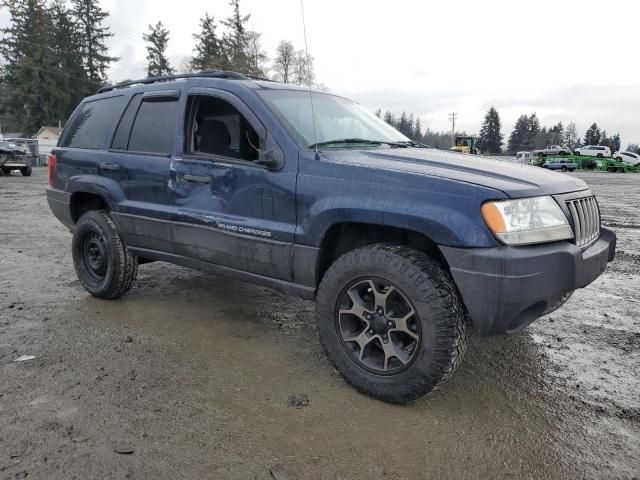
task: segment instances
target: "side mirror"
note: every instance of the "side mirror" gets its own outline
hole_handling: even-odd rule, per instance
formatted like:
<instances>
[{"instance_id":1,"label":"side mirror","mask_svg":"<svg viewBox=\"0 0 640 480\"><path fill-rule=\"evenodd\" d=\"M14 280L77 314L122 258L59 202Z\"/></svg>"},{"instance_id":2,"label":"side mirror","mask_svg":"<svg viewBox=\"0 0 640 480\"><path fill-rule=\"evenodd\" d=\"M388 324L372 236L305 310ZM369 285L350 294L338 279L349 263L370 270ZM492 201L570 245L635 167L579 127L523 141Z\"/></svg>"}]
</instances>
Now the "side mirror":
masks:
<instances>
[{"instance_id":1,"label":"side mirror","mask_svg":"<svg viewBox=\"0 0 640 480\"><path fill-rule=\"evenodd\" d=\"M260 151L258 159L254 163L265 167L271 170L279 170L284 167L284 154L270 134L267 135L263 143L265 145L265 149Z\"/></svg>"},{"instance_id":2,"label":"side mirror","mask_svg":"<svg viewBox=\"0 0 640 480\"><path fill-rule=\"evenodd\" d=\"M276 155L273 149L268 151L264 151L259 154L258 160L254 161L255 164L260 165L273 170L277 170L281 169L284 165L281 156Z\"/></svg>"}]
</instances>

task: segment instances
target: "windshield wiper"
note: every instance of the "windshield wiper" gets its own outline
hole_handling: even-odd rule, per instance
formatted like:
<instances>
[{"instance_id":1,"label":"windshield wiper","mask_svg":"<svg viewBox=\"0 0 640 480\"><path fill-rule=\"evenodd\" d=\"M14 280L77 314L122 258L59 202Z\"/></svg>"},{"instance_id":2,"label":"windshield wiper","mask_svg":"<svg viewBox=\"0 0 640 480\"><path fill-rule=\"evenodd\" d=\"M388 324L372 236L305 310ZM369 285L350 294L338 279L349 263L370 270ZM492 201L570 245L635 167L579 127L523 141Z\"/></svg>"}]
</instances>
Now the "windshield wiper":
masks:
<instances>
[{"instance_id":1,"label":"windshield wiper","mask_svg":"<svg viewBox=\"0 0 640 480\"><path fill-rule=\"evenodd\" d=\"M379 145L386 142L365 139L355 138L347 138L343 139L338 139L320 142L315 144L311 144L308 148L314 148L319 147L336 145L345 144L356 144L375 145Z\"/></svg>"},{"instance_id":2,"label":"windshield wiper","mask_svg":"<svg viewBox=\"0 0 640 480\"><path fill-rule=\"evenodd\" d=\"M423 143L412 140L407 140L409 141L393 142L384 142L391 145L399 147L406 147L427 148L433 148L428 145Z\"/></svg>"}]
</instances>

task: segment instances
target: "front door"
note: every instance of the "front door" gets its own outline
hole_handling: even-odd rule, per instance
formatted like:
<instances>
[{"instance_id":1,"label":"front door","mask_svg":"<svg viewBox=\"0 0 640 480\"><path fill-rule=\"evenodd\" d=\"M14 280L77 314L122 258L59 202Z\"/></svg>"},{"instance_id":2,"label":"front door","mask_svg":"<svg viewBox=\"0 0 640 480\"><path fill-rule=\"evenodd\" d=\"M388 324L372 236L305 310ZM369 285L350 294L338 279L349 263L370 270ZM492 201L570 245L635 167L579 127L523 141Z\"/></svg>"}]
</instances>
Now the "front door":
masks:
<instances>
[{"instance_id":1,"label":"front door","mask_svg":"<svg viewBox=\"0 0 640 480\"><path fill-rule=\"evenodd\" d=\"M297 158L284 158L281 150L262 124L247 106L235 96L225 91L197 88L190 91L186 104L185 119L186 130L184 156L173 163L172 180L175 212L177 219L173 224L174 251L178 254L209 263L279 279L292 280L293 241L296 222L295 197Z\"/></svg>"}]
</instances>

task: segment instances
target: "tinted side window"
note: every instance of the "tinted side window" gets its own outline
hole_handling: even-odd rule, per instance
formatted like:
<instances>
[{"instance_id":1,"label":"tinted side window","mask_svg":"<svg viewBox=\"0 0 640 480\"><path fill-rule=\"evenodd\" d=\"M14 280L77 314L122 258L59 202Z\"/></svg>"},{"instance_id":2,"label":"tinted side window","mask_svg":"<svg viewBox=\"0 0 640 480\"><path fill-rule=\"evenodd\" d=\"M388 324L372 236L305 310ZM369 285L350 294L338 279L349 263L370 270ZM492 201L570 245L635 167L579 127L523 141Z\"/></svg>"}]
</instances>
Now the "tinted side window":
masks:
<instances>
[{"instance_id":1,"label":"tinted side window","mask_svg":"<svg viewBox=\"0 0 640 480\"><path fill-rule=\"evenodd\" d=\"M132 128L128 146L129 151L168 154L172 153L175 137L175 131L178 102L175 98L153 98L142 101Z\"/></svg>"},{"instance_id":2,"label":"tinted side window","mask_svg":"<svg viewBox=\"0 0 640 480\"><path fill-rule=\"evenodd\" d=\"M220 98L209 96L194 96L191 100L191 108L193 116L191 131L187 137L190 141L189 153L217 155L249 161L258 160L260 141L258 134L241 113L230 103Z\"/></svg>"},{"instance_id":3,"label":"tinted side window","mask_svg":"<svg viewBox=\"0 0 640 480\"><path fill-rule=\"evenodd\" d=\"M114 126L122 111L124 100L124 96L118 96L93 101L85 103L71 120L70 124L65 127L65 133L64 138L61 143L61 147L66 147L92 149L99 149L103 147L107 138L112 132Z\"/></svg>"},{"instance_id":4,"label":"tinted side window","mask_svg":"<svg viewBox=\"0 0 640 480\"><path fill-rule=\"evenodd\" d=\"M141 92L133 96L119 123L112 142L111 148L118 150L125 150L127 149L132 125L138 111L142 97Z\"/></svg>"}]
</instances>

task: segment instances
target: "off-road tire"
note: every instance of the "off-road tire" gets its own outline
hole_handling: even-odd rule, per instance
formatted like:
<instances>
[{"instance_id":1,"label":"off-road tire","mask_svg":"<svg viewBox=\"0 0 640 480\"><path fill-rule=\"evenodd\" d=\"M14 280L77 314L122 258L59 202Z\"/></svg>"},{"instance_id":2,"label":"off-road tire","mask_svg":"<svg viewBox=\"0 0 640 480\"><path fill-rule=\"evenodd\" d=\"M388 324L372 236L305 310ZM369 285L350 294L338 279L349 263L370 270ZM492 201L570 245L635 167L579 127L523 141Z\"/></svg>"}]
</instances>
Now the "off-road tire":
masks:
<instances>
[{"instance_id":1,"label":"off-road tire","mask_svg":"<svg viewBox=\"0 0 640 480\"><path fill-rule=\"evenodd\" d=\"M466 349L468 337L468 315L455 285L450 275L437 261L423 253L409 247L376 244L353 250L341 256L333 263L324 276L319 287L316 302L316 317L320 342L328 358L349 384L361 392L388 402L401 403L412 401L432 391L450 377L462 360ZM348 353L337 328L338 302L346 287L360 278L375 277L389 282L400 288L413 305L420 325L420 340L412 362L398 373L383 375L370 372L357 363Z\"/></svg>"},{"instance_id":2,"label":"off-road tire","mask_svg":"<svg viewBox=\"0 0 640 480\"><path fill-rule=\"evenodd\" d=\"M27 176L31 176L32 172L32 167L25 167L21 169L20 169L22 176L29 177Z\"/></svg>"},{"instance_id":3,"label":"off-road tire","mask_svg":"<svg viewBox=\"0 0 640 480\"><path fill-rule=\"evenodd\" d=\"M132 287L137 275L138 263L137 257L131 254L118 232L115 224L109 215L104 210L97 210L84 213L75 226L72 242L72 251L74 266L79 279L84 288L93 296L104 299L116 299L127 293ZM87 263L84 244L89 236L98 237L104 246L105 270L104 274L100 279L91 273L91 268Z\"/></svg>"}]
</instances>

